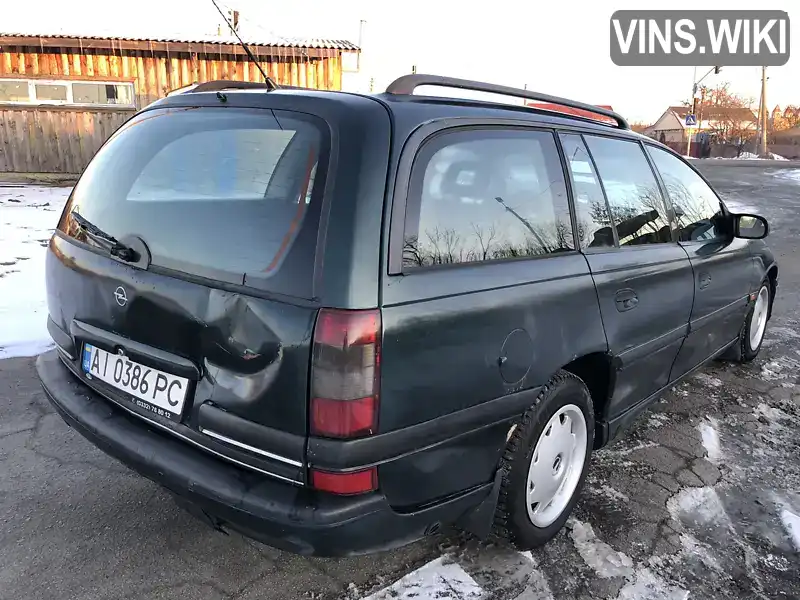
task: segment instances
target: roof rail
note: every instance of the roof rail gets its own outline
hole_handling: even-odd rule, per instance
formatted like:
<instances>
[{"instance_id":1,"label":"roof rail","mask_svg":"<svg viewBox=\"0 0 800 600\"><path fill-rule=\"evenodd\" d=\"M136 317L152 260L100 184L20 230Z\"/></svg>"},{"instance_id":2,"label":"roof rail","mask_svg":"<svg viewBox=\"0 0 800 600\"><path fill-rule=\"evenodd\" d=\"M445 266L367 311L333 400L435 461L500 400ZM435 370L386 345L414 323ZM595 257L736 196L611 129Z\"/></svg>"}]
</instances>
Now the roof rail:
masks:
<instances>
[{"instance_id":1,"label":"roof rail","mask_svg":"<svg viewBox=\"0 0 800 600\"><path fill-rule=\"evenodd\" d=\"M270 91L277 89L281 87L271 79L267 78L266 82L250 82L242 81L220 80L209 81L204 83L199 84L190 90L191 93L231 90L232 89L266 89Z\"/></svg>"},{"instance_id":2,"label":"roof rail","mask_svg":"<svg viewBox=\"0 0 800 600\"><path fill-rule=\"evenodd\" d=\"M411 95L417 87L425 85L454 88L493 93L508 96L540 101L583 110L592 113L608 117L614 120L619 128L629 130L630 126L626 120L616 112L592 105L542 93L494 84L435 75L413 74L400 77L387 86L386 93L397 95Z\"/></svg>"}]
</instances>

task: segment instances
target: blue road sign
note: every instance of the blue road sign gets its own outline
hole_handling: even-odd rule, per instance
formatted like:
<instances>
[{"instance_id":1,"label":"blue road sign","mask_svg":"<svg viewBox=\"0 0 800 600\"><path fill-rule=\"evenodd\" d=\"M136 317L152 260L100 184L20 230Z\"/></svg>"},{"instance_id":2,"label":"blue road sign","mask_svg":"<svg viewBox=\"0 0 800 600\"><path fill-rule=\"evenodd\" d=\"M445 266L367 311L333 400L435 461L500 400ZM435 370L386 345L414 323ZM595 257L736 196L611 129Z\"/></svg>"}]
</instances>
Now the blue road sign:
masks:
<instances>
[{"instance_id":1,"label":"blue road sign","mask_svg":"<svg viewBox=\"0 0 800 600\"><path fill-rule=\"evenodd\" d=\"M697 122L696 115L692 114L687 114L685 120L685 125L688 127L693 127L697 125Z\"/></svg>"}]
</instances>

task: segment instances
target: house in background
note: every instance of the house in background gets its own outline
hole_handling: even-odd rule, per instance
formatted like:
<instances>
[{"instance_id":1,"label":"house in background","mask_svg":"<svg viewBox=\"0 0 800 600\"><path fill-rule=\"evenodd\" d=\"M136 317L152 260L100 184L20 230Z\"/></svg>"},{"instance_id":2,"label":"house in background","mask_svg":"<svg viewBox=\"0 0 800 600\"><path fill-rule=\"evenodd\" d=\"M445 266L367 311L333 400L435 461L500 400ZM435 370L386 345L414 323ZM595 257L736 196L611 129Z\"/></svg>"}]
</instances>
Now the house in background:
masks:
<instances>
[{"instance_id":1,"label":"house in background","mask_svg":"<svg viewBox=\"0 0 800 600\"><path fill-rule=\"evenodd\" d=\"M757 127L757 120L755 112L748 108L742 107L724 107L704 106L697 116L698 120L696 127L691 128L692 142L696 141L695 137L704 133L716 134L722 137L741 137L755 134ZM686 117L690 112L690 108L685 106L671 106L662 114L656 122L645 130L644 134L668 145L686 145L690 129L685 124Z\"/></svg>"},{"instance_id":2,"label":"house in background","mask_svg":"<svg viewBox=\"0 0 800 600\"><path fill-rule=\"evenodd\" d=\"M203 39L150 39L60 35L0 33L0 172L77 174L83 170L99 147L116 129L136 112L175 89L211 80L263 81L263 77L234 38L210 37ZM360 48L345 40L290 40L281 39L246 41L266 74L280 84L330 90L341 90L343 76L356 65Z\"/></svg>"},{"instance_id":3,"label":"house in background","mask_svg":"<svg viewBox=\"0 0 800 600\"><path fill-rule=\"evenodd\" d=\"M774 133L772 142L769 146L770 151L789 159L800 159L800 126Z\"/></svg>"}]
</instances>

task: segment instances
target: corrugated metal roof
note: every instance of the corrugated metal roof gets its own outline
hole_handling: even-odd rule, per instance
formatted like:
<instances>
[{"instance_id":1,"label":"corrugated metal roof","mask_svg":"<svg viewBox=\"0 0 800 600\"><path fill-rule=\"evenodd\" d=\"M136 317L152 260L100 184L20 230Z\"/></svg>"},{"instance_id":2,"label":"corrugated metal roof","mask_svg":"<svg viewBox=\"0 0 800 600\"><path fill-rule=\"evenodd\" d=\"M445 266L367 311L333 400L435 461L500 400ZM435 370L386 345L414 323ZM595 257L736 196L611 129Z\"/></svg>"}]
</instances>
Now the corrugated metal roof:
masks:
<instances>
[{"instance_id":1,"label":"corrugated metal roof","mask_svg":"<svg viewBox=\"0 0 800 600\"><path fill-rule=\"evenodd\" d=\"M125 41L171 43L240 44L234 36L180 36L150 37L103 35L89 35L77 32L43 33L4 32L0 31L0 37L40 38L44 40L57 39L82 39L104 41L124 40ZM312 48L346 50L359 51L359 46L346 40L336 39L308 38L297 38L277 36L268 36L260 39L243 39L248 46L263 47L279 47Z\"/></svg>"},{"instance_id":2,"label":"corrugated metal roof","mask_svg":"<svg viewBox=\"0 0 800 600\"><path fill-rule=\"evenodd\" d=\"M702 115L704 120L708 119L713 120L727 119L745 121L756 121L756 115L753 110L745 107L731 107L709 106L704 106ZM686 115L690 113L690 107L684 106L670 106L668 110L672 111L681 119L685 119Z\"/></svg>"}]
</instances>

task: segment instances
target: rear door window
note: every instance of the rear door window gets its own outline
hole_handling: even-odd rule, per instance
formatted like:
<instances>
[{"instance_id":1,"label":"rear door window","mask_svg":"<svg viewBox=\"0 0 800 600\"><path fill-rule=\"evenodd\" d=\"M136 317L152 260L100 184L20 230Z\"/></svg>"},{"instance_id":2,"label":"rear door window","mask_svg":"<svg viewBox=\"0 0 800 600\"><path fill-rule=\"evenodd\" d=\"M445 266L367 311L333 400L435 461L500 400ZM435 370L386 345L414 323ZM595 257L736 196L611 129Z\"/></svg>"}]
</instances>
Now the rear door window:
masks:
<instances>
[{"instance_id":1,"label":"rear door window","mask_svg":"<svg viewBox=\"0 0 800 600\"><path fill-rule=\"evenodd\" d=\"M584 136L602 182L617 232L620 246L660 243L671 243L672 237L669 215L669 207L662 194L655 176L643 150L638 142L588 135Z\"/></svg>"},{"instance_id":2,"label":"rear door window","mask_svg":"<svg viewBox=\"0 0 800 600\"><path fill-rule=\"evenodd\" d=\"M613 230L605 198L590 157L581 136L577 134L561 134L561 142L568 162L572 183L578 234L581 242L581 247L585 249L604 247L613 247L615 243Z\"/></svg>"},{"instance_id":3,"label":"rear door window","mask_svg":"<svg viewBox=\"0 0 800 600\"><path fill-rule=\"evenodd\" d=\"M574 250L575 246L564 177L553 134L542 131L505 129L452 131L440 134L424 145L417 156L412 174L404 241L404 267L408 268L542 256L555 253Z\"/></svg>"},{"instance_id":4,"label":"rear door window","mask_svg":"<svg viewBox=\"0 0 800 600\"><path fill-rule=\"evenodd\" d=\"M327 157L327 138L321 125L309 117L269 110L186 108L143 112L119 130L97 154L75 188L62 219L61 230L80 239L80 232L69 215L72 210L123 243L128 236L139 236L150 249L153 266L240 284L251 278L262 281L276 274L285 262L298 252L308 258L315 248L318 213L311 200L321 191L321 173ZM312 248L295 248L305 243Z\"/></svg>"}]
</instances>

